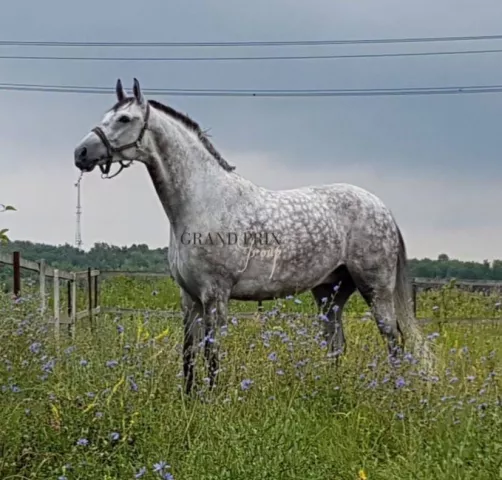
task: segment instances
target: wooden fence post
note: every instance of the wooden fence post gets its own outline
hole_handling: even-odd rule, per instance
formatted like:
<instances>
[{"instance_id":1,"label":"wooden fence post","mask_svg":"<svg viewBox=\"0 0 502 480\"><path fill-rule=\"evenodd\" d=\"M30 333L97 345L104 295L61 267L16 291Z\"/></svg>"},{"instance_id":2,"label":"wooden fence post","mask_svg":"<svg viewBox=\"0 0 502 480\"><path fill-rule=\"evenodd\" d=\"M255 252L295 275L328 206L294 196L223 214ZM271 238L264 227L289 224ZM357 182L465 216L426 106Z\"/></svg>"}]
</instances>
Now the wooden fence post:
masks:
<instances>
[{"instance_id":1,"label":"wooden fence post","mask_svg":"<svg viewBox=\"0 0 502 480\"><path fill-rule=\"evenodd\" d=\"M71 337L73 340L75 337L75 333L77 317L77 274L73 272L73 280L68 282L68 294L70 298L68 300L68 316L70 320L70 324L69 328ZM71 285L71 291L69 290ZM69 303L71 299L71 304Z\"/></svg>"},{"instance_id":2,"label":"wooden fence post","mask_svg":"<svg viewBox=\"0 0 502 480\"><path fill-rule=\"evenodd\" d=\"M72 288L72 282L71 280L67 280L66 285L67 283L67 305L68 327L68 333L71 337L72 333L72 326L71 322L72 314L72 293L73 295Z\"/></svg>"},{"instance_id":3,"label":"wooden fence post","mask_svg":"<svg viewBox=\"0 0 502 480\"><path fill-rule=\"evenodd\" d=\"M94 278L94 308L97 308L98 306L98 291L99 293L98 286L98 275L95 275Z\"/></svg>"},{"instance_id":4,"label":"wooden fence post","mask_svg":"<svg viewBox=\"0 0 502 480\"><path fill-rule=\"evenodd\" d=\"M262 301L260 301L262 300L258 301L258 311L262 311L263 309Z\"/></svg>"},{"instance_id":5,"label":"wooden fence post","mask_svg":"<svg viewBox=\"0 0 502 480\"><path fill-rule=\"evenodd\" d=\"M59 340L60 328L60 303L59 280L59 273L58 269L54 269L53 291L54 293L54 319L55 335L57 340Z\"/></svg>"},{"instance_id":6,"label":"wooden fence post","mask_svg":"<svg viewBox=\"0 0 502 480\"><path fill-rule=\"evenodd\" d=\"M70 324L72 338L76 337L75 336L76 324L77 302L77 277L76 273L73 273L73 279L71 283L72 287L72 295L71 314L70 318L71 326Z\"/></svg>"},{"instance_id":7,"label":"wooden fence post","mask_svg":"<svg viewBox=\"0 0 502 480\"><path fill-rule=\"evenodd\" d=\"M416 283L413 283L412 286L412 294L413 312L414 316L416 319L417 311L417 287Z\"/></svg>"},{"instance_id":8,"label":"wooden fence post","mask_svg":"<svg viewBox=\"0 0 502 480\"><path fill-rule=\"evenodd\" d=\"M13 262L13 292L15 297L19 296L21 292L20 269L20 253L17 251L15 251L12 258Z\"/></svg>"},{"instance_id":9,"label":"wooden fence post","mask_svg":"<svg viewBox=\"0 0 502 480\"><path fill-rule=\"evenodd\" d=\"M91 329L92 330L94 330L93 314L92 309L93 311L92 286L92 282L91 269L92 268L88 267L87 277L88 283L88 312Z\"/></svg>"},{"instance_id":10,"label":"wooden fence post","mask_svg":"<svg viewBox=\"0 0 502 480\"><path fill-rule=\"evenodd\" d=\"M39 261L39 284L40 306L40 311L41 315L44 315L46 310L46 279L45 274L46 268L46 264L44 259Z\"/></svg>"}]
</instances>

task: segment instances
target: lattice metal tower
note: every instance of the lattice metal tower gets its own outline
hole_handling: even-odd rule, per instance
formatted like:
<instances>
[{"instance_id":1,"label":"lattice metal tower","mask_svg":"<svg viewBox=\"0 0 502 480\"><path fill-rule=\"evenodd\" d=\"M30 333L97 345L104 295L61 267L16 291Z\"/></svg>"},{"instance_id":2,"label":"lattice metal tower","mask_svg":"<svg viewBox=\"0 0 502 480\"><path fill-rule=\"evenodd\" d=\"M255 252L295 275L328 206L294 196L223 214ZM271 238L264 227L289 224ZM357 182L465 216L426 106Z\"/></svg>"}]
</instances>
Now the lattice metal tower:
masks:
<instances>
[{"instance_id":1,"label":"lattice metal tower","mask_svg":"<svg viewBox=\"0 0 502 480\"><path fill-rule=\"evenodd\" d=\"M81 190L80 188L82 176L81 174L79 178L75 185L77 189L77 195L76 218L76 222L75 241L75 245L79 250L82 246L81 227L81 215L82 211L81 206Z\"/></svg>"}]
</instances>

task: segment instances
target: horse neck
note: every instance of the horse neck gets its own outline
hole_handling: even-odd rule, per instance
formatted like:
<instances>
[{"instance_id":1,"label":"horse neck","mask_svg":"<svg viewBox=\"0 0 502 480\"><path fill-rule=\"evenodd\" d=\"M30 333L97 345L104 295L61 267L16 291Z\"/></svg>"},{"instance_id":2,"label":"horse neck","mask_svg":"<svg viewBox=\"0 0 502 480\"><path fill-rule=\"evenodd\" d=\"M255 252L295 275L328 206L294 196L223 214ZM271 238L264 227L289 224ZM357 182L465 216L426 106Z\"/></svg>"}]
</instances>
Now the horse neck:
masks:
<instances>
[{"instance_id":1,"label":"horse neck","mask_svg":"<svg viewBox=\"0 0 502 480\"><path fill-rule=\"evenodd\" d=\"M203 214L213 203L214 197L224 189L230 174L222 168L196 137L195 135L177 121L152 108L151 116L149 160L146 165L157 193L173 229L184 228L184 223Z\"/></svg>"}]
</instances>

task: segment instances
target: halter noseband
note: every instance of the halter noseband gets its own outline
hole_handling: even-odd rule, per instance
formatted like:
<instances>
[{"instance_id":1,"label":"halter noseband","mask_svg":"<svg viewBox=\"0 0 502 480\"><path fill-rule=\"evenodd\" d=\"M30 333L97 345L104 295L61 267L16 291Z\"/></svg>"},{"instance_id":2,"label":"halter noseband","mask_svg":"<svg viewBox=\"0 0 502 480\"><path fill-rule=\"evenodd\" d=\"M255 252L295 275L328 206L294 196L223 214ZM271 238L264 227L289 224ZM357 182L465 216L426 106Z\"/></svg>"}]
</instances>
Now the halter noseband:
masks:
<instances>
[{"instance_id":1,"label":"halter noseband","mask_svg":"<svg viewBox=\"0 0 502 480\"><path fill-rule=\"evenodd\" d=\"M150 106L147 102L145 118L143 126L136 140L136 141L123 145L119 147L115 147L111 144L103 131L99 126L92 129L92 132L98 136L107 150L106 164L98 166L105 178L111 179L120 173L125 168L129 167L134 161L129 159L129 163L125 164L123 160L119 160L120 168L113 176L107 176L110 171L112 162L113 155L134 147L139 148L146 131L148 128L148 124L150 112Z\"/></svg>"}]
</instances>

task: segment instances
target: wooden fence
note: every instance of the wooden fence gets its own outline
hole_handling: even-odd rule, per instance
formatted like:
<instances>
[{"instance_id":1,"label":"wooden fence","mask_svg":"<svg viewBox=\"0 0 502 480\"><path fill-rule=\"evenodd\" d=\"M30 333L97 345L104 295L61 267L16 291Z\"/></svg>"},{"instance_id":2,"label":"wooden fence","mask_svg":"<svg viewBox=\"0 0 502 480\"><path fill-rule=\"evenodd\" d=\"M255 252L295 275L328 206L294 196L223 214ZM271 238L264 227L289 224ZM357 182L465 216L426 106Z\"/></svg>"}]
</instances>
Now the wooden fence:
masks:
<instances>
[{"instance_id":1,"label":"wooden fence","mask_svg":"<svg viewBox=\"0 0 502 480\"><path fill-rule=\"evenodd\" d=\"M43 260L35 262L21 258L19 251L11 254L0 254L0 264L13 266L13 293L18 299L21 294L21 269L39 273L39 279L40 311L43 316L47 315L46 278L53 278L53 315L49 322L54 324L56 338L60 336L60 325L67 325L70 334L74 337L76 322L81 319L88 318L93 329L94 327L93 317L101 312L98 303L99 288L98 284L99 270L89 268L84 271L66 271L52 267ZM78 280L87 280L88 309L77 311L77 284ZM62 315L60 310L61 298L60 281L66 281L67 313Z\"/></svg>"}]
</instances>

